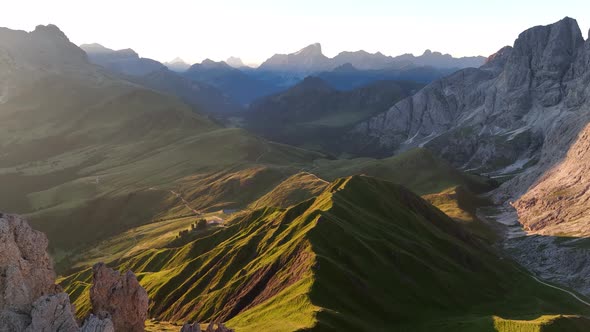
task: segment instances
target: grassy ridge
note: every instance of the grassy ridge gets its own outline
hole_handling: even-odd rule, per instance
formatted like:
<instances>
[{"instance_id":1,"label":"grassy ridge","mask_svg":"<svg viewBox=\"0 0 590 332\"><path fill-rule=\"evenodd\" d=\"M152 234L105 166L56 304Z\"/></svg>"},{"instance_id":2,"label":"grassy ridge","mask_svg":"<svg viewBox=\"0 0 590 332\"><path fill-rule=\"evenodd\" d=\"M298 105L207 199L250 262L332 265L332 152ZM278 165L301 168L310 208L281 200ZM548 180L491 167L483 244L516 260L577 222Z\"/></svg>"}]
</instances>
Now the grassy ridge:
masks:
<instances>
[{"instance_id":1,"label":"grassy ridge","mask_svg":"<svg viewBox=\"0 0 590 332\"><path fill-rule=\"evenodd\" d=\"M112 199L87 203L87 209L57 210L64 212L49 215L47 210L41 212L47 225L62 225L69 220L72 227L81 217L88 225L88 237L78 236L79 243L100 237L101 241L80 252L76 253L59 265L65 267L69 264L79 265L96 259L92 248L120 248L112 245L121 239L118 232L143 232L135 227L160 220L176 218L193 214L181 198L193 209L203 212L212 212L224 209L229 211L260 208L271 206L284 208L317 195L327 187L328 183L317 176L300 170L297 166L297 161L302 162L313 155L300 150L261 141L261 150L250 153L258 158L258 163L247 162L219 170L212 169L191 174L167 184L138 193L117 195L118 203ZM428 193L449 186L479 190L490 187L483 180L457 171L424 150L414 150L386 160L355 159L346 161L333 161L321 160L314 162L316 167L307 167L322 177L328 179L338 174L349 175L363 173L387 178L405 185L417 192ZM474 214L474 194L460 195L460 202L467 202L466 206L457 206L457 200L441 194L434 204L448 213L454 212L443 206L453 206L456 213ZM46 227L52 241L60 240L69 241L69 237L63 237L58 226L54 231ZM284 153L292 154L285 164L278 164L274 159ZM101 256L108 261L123 254L119 251L107 250L114 257ZM146 200L157 193L161 194L161 202ZM129 194L137 204L120 205L128 200ZM479 231L480 223L471 221L468 226L474 226L474 230ZM141 249L162 247L158 245L142 245ZM113 215L105 215L104 211L112 211ZM169 192L181 194L179 198ZM105 208L92 210L93 206ZM103 220L109 220L110 224L105 224ZM150 227L158 228L157 223ZM100 225L113 225L105 228ZM142 204L140 198L145 198ZM162 229L168 228L163 224Z\"/></svg>"},{"instance_id":2,"label":"grassy ridge","mask_svg":"<svg viewBox=\"0 0 590 332\"><path fill-rule=\"evenodd\" d=\"M121 269L131 269L137 272L151 299L150 315L158 319L175 321L194 320L203 321L221 319L239 331L295 331L374 330L378 331L403 330L414 331L423 330L452 331L491 331L494 325L493 315L513 319L542 314L579 314L588 312L565 294L535 283L510 262L500 260L487 245L444 214L407 190L391 183L367 177L356 176L337 180L316 197L285 209L267 208L239 214L223 229L180 247L147 250L111 263ZM83 290L89 283L89 269L61 281L81 314L89 309Z\"/></svg>"},{"instance_id":3,"label":"grassy ridge","mask_svg":"<svg viewBox=\"0 0 590 332\"><path fill-rule=\"evenodd\" d=\"M286 208L297 203L319 195L330 183L320 179L314 175L309 173L302 172L294 175L288 178L249 206L253 209L267 207L273 207Z\"/></svg>"}]
</instances>

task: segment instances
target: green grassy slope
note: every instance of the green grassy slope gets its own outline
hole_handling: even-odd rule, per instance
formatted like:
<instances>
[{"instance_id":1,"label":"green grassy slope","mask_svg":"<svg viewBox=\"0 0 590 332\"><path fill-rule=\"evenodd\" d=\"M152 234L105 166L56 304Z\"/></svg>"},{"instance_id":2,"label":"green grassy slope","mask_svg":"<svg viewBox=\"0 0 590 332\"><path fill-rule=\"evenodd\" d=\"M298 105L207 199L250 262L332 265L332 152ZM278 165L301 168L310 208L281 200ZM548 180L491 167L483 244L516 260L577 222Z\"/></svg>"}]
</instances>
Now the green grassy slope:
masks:
<instances>
[{"instance_id":1,"label":"green grassy slope","mask_svg":"<svg viewBox=\"0 0 590 332\"><path fill-rule=\"evenodd\" d=\"M370 177L355 176L336 180L318 196L286 209L268 208L238 214L222 229L180 247L151 249L111 262L114 267L135 270L151 298L150 316L164 320L223 320L238 331L334 331L338 330L407 331L431 330L442 331L494 331L494 317L529 320L542 314L587 314L588 310L567 295L536 283L511 262L498 258L490 247L427 202L400 186ZM81 314L89 309L86 289L90 282L90 270L84 270L61 281Z\"/></svg>"},{"instance_id":2,"label":"green grassy slope","mask_svg":"<svg viewBox=\"0 0 590 332\"><path fill-rule=\"evenodd\" d=\"M494 186L487 179L467 174L459 171L443 160L435 156L426 149L417 148L397 155L383 159L364 158L331 160L325 159L316 160L310 171L322 178L331 181L337 178L357 174L363 174L402 184L420 195L436 193L460 185L476 193L491 190Z\"/></svg>"},{"instance_id":3,"label":"green grassy slope","mask_svg":"<svg viewBox=\"0 0 590 332\"><path fill-rule=\"evenodd\" d=\"M271 206L284 208L317 195L327 187L327 182L310 173L300 172L293 166L280 166L273 156L277 155L294 164L293 158L276 153L266 153L265 147L257 164L243 164L216 171L193 174L179 179L169 184L169 189L179 194L192 208L202 212L214 212L220 209L236 210L261 208ZM327 179L341 175L366 174L383 177L402 184L417 192L435 197L431 202L453 217L465 222L473 230L486 237L490 237L490 232L473 218L475 205L482 204L471 191L489 187L482 179L461 173L430 154L425 150L415 150L385 160L357 159L338 161L321 160L314 162L314 166L305 167ZM77 266L95 260L97 248L103 248L121 240L117 233L78 253L68 261L61 265L73 264ZM155 220L176 218L193 214L181 201L179 197L168 195L168 208L162 207L166 212L150 219ZM136 219L132 216L119 219L118 214L127 210L119 206L115 214L107 216L114 224L124 224ZM113 246L118 250L107 250L114 257L119 257L127 252L128 247ZM467 194L458 196L446 192L456 187L473 188L460 191ZM88 214L84 217L90 224L101 225L100 219L91 219ZM129 232L144 232L138 228L131 228ZM141 248L161 248L156 245L148 247L142 244ZM158 223L154 222L150 227L158 230ZM286 150L297 156L299 150ZM59 223L68 217L59 217L55 222ZM168 229L163 223L161 233ZM108 255L102 255L103 259L109 259ZM96 216L105 217L104 213ZM277 145L277 149L285 146ZM443 193L436 195L442 189ZM148 191L153 195L155 191Z\"/></svg>"}]
</instances>

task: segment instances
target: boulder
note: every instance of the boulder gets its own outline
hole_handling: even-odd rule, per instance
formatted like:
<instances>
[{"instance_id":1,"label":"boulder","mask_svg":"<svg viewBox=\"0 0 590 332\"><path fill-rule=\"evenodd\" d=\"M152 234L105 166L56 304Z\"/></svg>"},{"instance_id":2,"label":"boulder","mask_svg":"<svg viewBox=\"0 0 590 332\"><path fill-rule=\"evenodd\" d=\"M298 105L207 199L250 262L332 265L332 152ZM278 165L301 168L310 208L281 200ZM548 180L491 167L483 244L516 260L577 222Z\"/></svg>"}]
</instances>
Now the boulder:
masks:
<instances>
[{"instance_id":1,"label":"boulder","mask_svg":"<svg viewBox=\"0 0 590 332\"><path fill-rule=\"evenodd\" d=\"M79 330L67 293L58 293L60 294L42 296L33 303L33 307L31 313L31 324L26 328L25 332L78 332Z\"/></svg>"},{"instance_id":2,"label":"boulder","mask_svg":"<svg viewBox=\"0 0 590 332\"><path fill-rule=\"evenodd\" d=\"M182 328L181 327L181 332L201 332L201 330L200 326L198 322L194 322L193 324L189 323L184 324Z\"/></svg>"},{"instance_id":3,"label":"boulder","mask_svg":"<svg viewBox=\"0 0 590 332\"><path fill-rule=\"evenodd\" d=\"M206 330L206 332L234 332L233 330L226 327L223 323L219 323L215 324L214 322L211 322L208 326ZM217 328L215 328L215 325L217 325Z\"/></svg>"},{"instance_id":4,"label":"boulder","mask_svg":"<svg viewBox=\"0 0 590 332\"><path fill-rule=\"evenodd\" d=\"M105 316L101 317L91 314L85 321L80 331L81 332L113 332L115 331L113 323L109 316Z\"/></svg>"}]
</instances>

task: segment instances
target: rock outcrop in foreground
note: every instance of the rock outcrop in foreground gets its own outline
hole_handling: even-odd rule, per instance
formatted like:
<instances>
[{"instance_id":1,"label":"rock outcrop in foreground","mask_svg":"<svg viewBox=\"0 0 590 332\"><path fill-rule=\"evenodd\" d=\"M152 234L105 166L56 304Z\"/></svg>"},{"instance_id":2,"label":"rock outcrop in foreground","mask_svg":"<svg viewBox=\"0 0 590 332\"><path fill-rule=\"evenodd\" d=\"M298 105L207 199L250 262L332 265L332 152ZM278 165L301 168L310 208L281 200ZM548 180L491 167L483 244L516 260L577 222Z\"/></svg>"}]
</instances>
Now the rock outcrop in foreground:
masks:
<instances>
[{"instance_id":1,"label":"rock outcrop in foreground","mask_svg":"<svg viewBox=\"0 0 590 332\"><path fill-rule=\"evenodd\" d=\"M149 301L147 293L145 289L141 287L135 275L130 271L124 274L109 268L103 263L98 263L93 268L93 285L90 291L90 296L94 314L102 318L107 313L109 314L116 331L120 331L137 332L144 331Z\"/></svg>"},{"instance_id":2,"label":"rock outcrop in foreground","mask_svg":"<svg viewBox=\"0 0 590 332\"><path fill-rule=\"evenodd\" d=\"M0 332L86 332L143 331L147 312L148 299L146 291L140 286L132 272L128 272L123 276L101 264L96 264L91 297L96 315L91 315L79 329L69 297L55 282L55 274L50 257L47 253L48 240L44 234L32 229L24 219L17 215L0 214Z\"/></svg>"},{"instance_id":3,"label":"rock outcrop in foreground","mask_svg":"<svg viewBox=\"0 0 590 332\"><path fill-rule=\"evenodd\" d=\"M79 331L67 294L61 292L60 288L54 284L55 276L51 260L46 251L48 240L43 233L33 230L25 220L15 215L0 214L0 331L15 332L23 331L28 332L75 332Z\"/></svg>"},{"instance_id":4,"label":"rock outcrop in foreground","mask_svg":"<svg viewBox=\"0 0 590 332\"><path fill-rule=\"evenodd\" d=\"M55 276L50 258L46 251L48 240L43 233L33 230L25 220L13 215L0 215L0 267L0 310L9 309L24 311L31 311L33 302L42 296L56 293L56 288L54 284Z\"/></svg>"}]
</instances>

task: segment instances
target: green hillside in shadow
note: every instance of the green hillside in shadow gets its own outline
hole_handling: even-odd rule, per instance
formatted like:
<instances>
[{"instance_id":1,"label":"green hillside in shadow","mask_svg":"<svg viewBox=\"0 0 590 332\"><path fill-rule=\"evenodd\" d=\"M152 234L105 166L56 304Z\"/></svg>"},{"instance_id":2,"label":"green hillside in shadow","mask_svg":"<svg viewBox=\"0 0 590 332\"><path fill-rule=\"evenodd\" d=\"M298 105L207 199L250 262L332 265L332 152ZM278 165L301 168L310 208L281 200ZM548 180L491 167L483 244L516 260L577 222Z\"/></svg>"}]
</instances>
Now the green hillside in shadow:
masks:
<instances>
[{"instance_id":1,"label":"green hillside in shadow","mask_svg":"<svg viewBox=\"0 0 590 332\"><path fill-rule=\"evenodd\" d=\"M26 215L35 227L48 235L56 262L67 266L67 257L102 240L139 226L159 220L185 216L191 212L180 198L173 193L187 177L209 177L229 169L238 172L261 165L280 175L273 183L261 188L260 195L321 155L316 153L266 141L243 130L224 128L201 113L174 98L121 79L102 68L90 64L85 53L70 41L56 26L40 26L30 33L5 29L0 30L0 44L3 56L0 60L3 93L0 105L0 178L0 210ZM235 201L231 195L224 195L220 200Z\"/></svg>"},{"instance_id":2,"label":"green hillside in shadow","mask_svg":"<svg viewBox=\"0 0 590 332\"><path fill-rule=\"evenodd\" d=\"M500 319L529 321L542 314L587 314L588 310L567 295L536 283L511 262L498 257L490 247L459 224L405 188L386 181L364 176L354 176L335 180L318 196L285 209L265 208L238 214L221 229L180 247L150 249L111 263L122 270L130 269L138 273L141 283L151 296L150 316L163 320L182 322L188 320L220 320L239 331L340 331L344 330L373 331L494 331ZM90 270L83 270L62 280L81 315L89 310L87 290L90 282Z\"/></svg>"}]
</instances>

